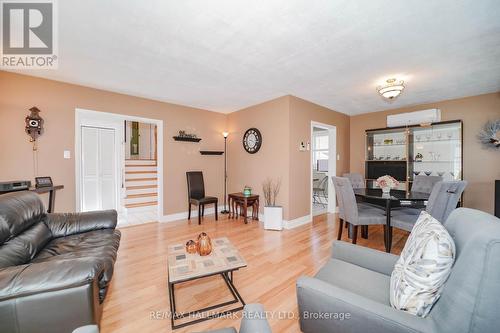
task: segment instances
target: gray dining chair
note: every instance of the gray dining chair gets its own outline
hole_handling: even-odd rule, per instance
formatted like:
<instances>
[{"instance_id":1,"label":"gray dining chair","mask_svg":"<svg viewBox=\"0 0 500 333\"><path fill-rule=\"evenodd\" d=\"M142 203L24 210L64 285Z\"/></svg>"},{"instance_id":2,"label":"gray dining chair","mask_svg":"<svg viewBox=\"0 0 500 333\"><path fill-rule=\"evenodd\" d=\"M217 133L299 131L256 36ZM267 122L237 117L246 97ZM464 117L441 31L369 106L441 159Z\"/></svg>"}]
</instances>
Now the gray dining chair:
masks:
<instances>
[{"instance_id":1,"label":"gray dining chair","mask_svg":"<svg viewBox=\"0 0 500 333\"><path fill-rule=\"evenodd\" d=\"M366 185L364 177L361 174L357 173L344 173L343 176L344 177L349 179L353 188L356 189L362 188L366 188Z\"/></svg>"},{"instance_id":2,"label":"gray dining chair","mask_svg":"<svg viewBox=\"0 0 500 333\"><path fill-rule=\"evenodd\" d=\"M410 191L413 193L417 192L430 194L435 184L444 179L440 176L436 176L418 175L414 179ZM413 202L409 201L407 202L400 202L401 207L394 207L393 211L399 210L404 207L406 210L405 212L409 214L419 215L425 209L426 205L424 202Z\"/></svg>"},{"instance_id":3,"label":"gray dining chair","mask_svg":"<svg viewBox=\"0 0 500 333\"><path fill-rule=\"evenodd\" d=\"M416 175L412 183L411 192L417 192L426 193L430 194L435 184L444 179L440 176L436 176Z\"/></svg>"},{"instance_id":4,"label":"gray dining chair","mask_svg":"<svg viewBox=\"0 0 500 333\"><path fill-rule=\"evenodd\" d=\"M342 235L344 221L349 224L349 226L352 230L352 243L355 244L357 240L358 226L379 225L386 225L386 218L383 211L361 203L357 203L352 186L349 179L344 177L331 177L334 185L339 208L339 222L338 235L337 239L340 240Z\"/></svg>"},{"instance_id":5,"label":"gray dining chair","mask_svg":"<svg viewBox=\"0 0 500 333\"><path fill-rule=\"evenodd\" d=\"M457 208L458 202L467 184L467 181L440 181L434 185L425 210L427 212L436 219L441 222L445 221L453 210ZM391 227L394 227L408 231L411 231L419 216L415 214L412 209L403 208L392 212L391 217Z\"/></svg>"}]
</instances>

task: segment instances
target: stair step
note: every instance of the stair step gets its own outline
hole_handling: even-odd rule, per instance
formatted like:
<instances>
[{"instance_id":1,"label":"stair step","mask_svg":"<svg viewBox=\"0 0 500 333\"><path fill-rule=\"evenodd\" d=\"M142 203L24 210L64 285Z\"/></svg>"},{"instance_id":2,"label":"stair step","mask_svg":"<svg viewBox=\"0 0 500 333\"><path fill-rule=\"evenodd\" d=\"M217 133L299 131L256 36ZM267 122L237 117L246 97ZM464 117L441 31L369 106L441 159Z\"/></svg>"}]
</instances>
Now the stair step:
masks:
<instances>
[{"instance_id":1,"label":"stair step","mask_svg":"<svg viewBox=\"0 0 500 333\"><path fill-rule=\"evenodd\" d=\"M125 197L125 199L137 198L150 197L156 197L157 195L157 193L143 193L141 194L130 194Z\"/></svg>"},{"instance_id":2,"label":"stair step","mask_svg":"<svg viewBox=\"0 0 500 333\"><path fill-rule=\"evenodd\" d=\"M153 166L157 165L157 161L153 159L154 160L148 160L130 159L126 159L125 161L125 165L129 166L136 165L144 165Z\"/></svg>"},{"instance_id":3,"label":"stair step","mask_svg":"<svg viewBox=\"0 0 500 333\"><path fill-rule=\"evenodd\" d=\"M157 181L157 177L152 177L150 178L135 178L125 179L126 182L139 181Z\"/></svg>"},{"instance_id":4,"label":"stair step","mask_svg":"<svg viewBox=\"0 0 500 333\"><path fill-rule=\"evenodd\" d=\"M134 203L129 204L125 204L125 207L128 208L144 207L147 206L154 206L158 204L157 201L149 201L151 202Z\"/></svg>"},{"instance_id":5,"label":"stair step","mask_svg":"<svg viewBox=\"0 0 500 333\"><path fill-rule=\"evenodd\" d=\"M157 167L157 164L125 164L125 167Z\"/></svg>"},{"instance_id":6,"label":"stair step","mask_svg":"<svg viewBox=\"0 0 500 333\"><path fill-rule=\"evenodd\" d=\"M125 174L151 174L149 173L153 174L158 172L155 170L144 170L142 171L126 171Z\"/></svg>"},{"instance_id":7,"label":"stair step","mask_svg":"<svg viewBox=\"0 0 500 333\"><path fill-rule=\"evenodd\" d=\"M138 186L128 186L127 185L126 190L136 190L149 189L156 188L159 186L155 185L140 185Z\"/></svg>"}]
</instances>

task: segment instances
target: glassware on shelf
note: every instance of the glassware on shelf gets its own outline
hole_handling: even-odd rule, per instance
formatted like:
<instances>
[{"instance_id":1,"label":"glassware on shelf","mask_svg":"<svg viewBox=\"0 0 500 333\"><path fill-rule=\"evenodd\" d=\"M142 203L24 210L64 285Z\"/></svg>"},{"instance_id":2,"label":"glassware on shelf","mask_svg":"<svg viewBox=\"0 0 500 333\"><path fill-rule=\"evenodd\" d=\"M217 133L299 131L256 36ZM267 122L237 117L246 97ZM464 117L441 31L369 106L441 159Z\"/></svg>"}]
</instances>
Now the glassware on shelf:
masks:
<instances>
[{"instance_id":1,"label":"glassware on shelf","mask_svg":"<svg viewBox=\"0 0 500 333\"><path fill-rule=\"evenodd\" d=\"M425 135L427 136L426 137L427 141L430 141L432 137L430 133L429 133Z\"/></svg>"},{"instance_id":2,"label":"glassware on shelf","mask_svg":"<svg viewBox=\"0 0 500 333\"><path fill-rule=\"evenodd\" d=\"M421 136L419 135L416 136L416 141L419 142L421 141Z\"/></svg>"},{"instance_id":3,"label":"glassware on shelf","mask_svg":"<svg viewBox=\"0 0 500 333\"><path fill-rule=\"evenodd\" d=\"M430 176L432 173L432 171L425 171L425 173L424 171L425 175Z\"/></svg>"},{"instance_id":4,"label":"glassware on shelf","mask_svg":"<svg viewBox=\"0 0 500 333\"><path fill-rule=\"evenodd\" d=\"M417 176L420 174L420 171L413 171L414 175Z\"/></svg>"},{"instance_id":5,"label":"glassware on shelf","mask_svg":"<svg viewBox=\"0 0 500 333\"><path fill-rule=\"evenodd\" d=\"M450 141L452 139L453 135L453 133L452 132L448 132L447 135L447 137Z\"/></svg>"},{"instance_id":6,"label":"glassware on shelf","mask_svg":"<svg viewBox=\"0 0 500 333\"><path fill-rule=\"evenodd\" d=\"M437 172L438 176L442 177L445 173L446 172L439 171L441 172Z\"/></svg>"},{"instance_id":7,"label":"glassware on shelf","mask_svg":"<svg viewBox=\"0 0 500 333\"><path fill-rule=\"evenodd\" d=\"M440 140L441 140L442 136L442 134L440 133L437 134L437 139Z\"/></svg>"}]
</instances>

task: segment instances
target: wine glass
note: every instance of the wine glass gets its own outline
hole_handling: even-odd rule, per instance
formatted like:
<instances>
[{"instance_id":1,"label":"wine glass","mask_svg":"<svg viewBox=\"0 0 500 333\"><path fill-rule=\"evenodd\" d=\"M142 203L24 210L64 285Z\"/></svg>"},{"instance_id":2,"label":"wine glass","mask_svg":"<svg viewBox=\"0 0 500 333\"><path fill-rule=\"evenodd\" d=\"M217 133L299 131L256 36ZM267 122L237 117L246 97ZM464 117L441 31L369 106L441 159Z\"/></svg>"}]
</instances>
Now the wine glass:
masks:
<instances>
[{"instance_id":1,"label":"wine glass","mask_svg":"<svg viewBox=\"0 0 500 333\"><path fill-rule=\"evenodd\" d=\"M425 175L430 176L432 173L432 171L425 171L425 173L424 171Z\"/></svg>"}]
</instances>

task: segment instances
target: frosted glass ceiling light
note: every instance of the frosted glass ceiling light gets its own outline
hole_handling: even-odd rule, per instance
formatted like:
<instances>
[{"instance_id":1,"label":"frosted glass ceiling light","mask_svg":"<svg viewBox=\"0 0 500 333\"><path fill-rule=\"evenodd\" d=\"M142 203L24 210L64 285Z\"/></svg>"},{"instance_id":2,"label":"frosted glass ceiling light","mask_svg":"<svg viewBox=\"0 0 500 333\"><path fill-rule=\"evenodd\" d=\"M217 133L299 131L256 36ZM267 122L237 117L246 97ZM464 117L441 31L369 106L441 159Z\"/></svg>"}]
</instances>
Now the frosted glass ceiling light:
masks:
<instances>
[{"instance_id":1,"label":"frosted glass ceiling light","mask_svg":"<svg viewBox=\"0 0 500 333\"><path fill-rule=\"evenodd\" d=\"M377 90L380 95L386 99L391 100L392 100L399 96L404 89L405 88L403 80L398 80L394 78L391 78L386 80L386 84L377 87Z\"/></svg>"}]
</instances>

